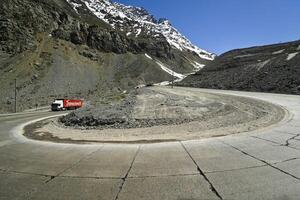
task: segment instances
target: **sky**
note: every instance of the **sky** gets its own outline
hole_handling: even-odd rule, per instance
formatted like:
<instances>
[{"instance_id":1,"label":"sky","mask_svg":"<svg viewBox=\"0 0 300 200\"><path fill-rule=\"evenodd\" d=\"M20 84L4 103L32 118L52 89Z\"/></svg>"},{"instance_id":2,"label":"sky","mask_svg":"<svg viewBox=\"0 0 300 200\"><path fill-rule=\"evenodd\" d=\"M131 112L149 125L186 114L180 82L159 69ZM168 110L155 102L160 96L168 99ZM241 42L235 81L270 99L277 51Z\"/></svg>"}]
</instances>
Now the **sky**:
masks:
<instances>
[{"instance_id":1,"label":"sky","mask_svg":"<svg viewBox=\"0 0 300 200\"><path fill-rule=\"evenodd\" d=\"M201 48L220 55L220 54L233 49L291 41L300 39L300 0L114 0L127 5L132 5L146 8L152 14L157 18L166 18L170 20L174 27L178 30L195 44Z\"/></svg>"}]
</instances>

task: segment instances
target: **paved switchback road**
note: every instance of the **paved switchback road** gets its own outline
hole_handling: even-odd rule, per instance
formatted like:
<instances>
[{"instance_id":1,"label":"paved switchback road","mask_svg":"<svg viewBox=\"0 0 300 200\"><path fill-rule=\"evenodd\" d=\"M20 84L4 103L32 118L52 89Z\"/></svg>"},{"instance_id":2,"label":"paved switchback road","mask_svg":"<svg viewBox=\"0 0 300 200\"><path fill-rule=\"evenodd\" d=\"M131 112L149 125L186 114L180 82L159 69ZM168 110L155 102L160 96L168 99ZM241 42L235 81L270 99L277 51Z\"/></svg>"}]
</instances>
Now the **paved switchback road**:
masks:
<instances>
[{"instance_id":1,"label":"paved switchback road","mask_svg":"<svg viewBox=\"0 0 300 200\"><path fill-rule=\"evenodd\" d=\"M300 199L300 96L209 90L200 90L207 92L229 94L256 98L280 105L287 109L290 113L285 120L274 126L253 132L217 138L179 142L151 144L103 144L91 145L59 144L29 140L20 136L20 126L30 121L58 114L49 112L27 113L0 116L0 199L117 199L150 199L235 199L239 200L246 199ZM188 89L197 91L201 89Z\"/></svg>"}]
</instances>

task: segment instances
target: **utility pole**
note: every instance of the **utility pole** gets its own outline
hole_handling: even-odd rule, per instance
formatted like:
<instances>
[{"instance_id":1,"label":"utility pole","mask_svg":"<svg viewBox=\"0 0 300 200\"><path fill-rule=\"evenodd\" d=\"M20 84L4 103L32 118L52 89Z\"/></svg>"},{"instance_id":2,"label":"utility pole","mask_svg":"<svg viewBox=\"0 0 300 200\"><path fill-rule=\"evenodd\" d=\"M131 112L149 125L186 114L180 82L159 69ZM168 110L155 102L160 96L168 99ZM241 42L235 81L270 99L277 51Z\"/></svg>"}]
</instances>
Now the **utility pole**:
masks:
<instances>
[{"instance_id":1,"label":"utility pole","mask_svg":"<svg viewBox=\"0 0 300 200\"><path fill-rule=\"evenodd\" d=\"M35 105L36 110L37 112L38 108L37 98L35 98Z\"/></svg>"},{"instance_id":2,"label":"utility pole","mask_svg":"<svg viewBox=\"0 0 300 200\"><path fill-rule=\"evenodd\" d=\"M15 96L14 109L15 113L17 113L17 79L15 79Z\"/></svg>"},{"instance_id":3,"label":"utility pole","mask_svg":"<svg viewBox=\"0 0 300 200\"><path fill-rule=\"evenodd\" d=\"M172 72L172 77L171 88L175 87L174 86L174 72Z\"/></svg>"}]
</instances>

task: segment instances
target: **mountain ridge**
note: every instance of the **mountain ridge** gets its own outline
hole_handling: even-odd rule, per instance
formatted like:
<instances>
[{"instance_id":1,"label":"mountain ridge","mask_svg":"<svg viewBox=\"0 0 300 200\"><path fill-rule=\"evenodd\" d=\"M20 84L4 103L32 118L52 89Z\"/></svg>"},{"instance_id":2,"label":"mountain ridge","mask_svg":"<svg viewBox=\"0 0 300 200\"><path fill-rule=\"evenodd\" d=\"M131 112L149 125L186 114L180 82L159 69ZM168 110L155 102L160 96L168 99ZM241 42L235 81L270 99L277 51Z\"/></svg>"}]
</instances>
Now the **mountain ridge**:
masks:
<instances>
[{"instance_id":1,"label":"mountain ridge","mask_svg":"<svg viewBox=\"0 0 300 200\"><path fill-rule=\"evenodd\" d=\"M292 94L300 94L300 40L296 40L296 41L258 46L232 50L224 53L216 58L216 59L194 75L189 76L180 83L177 84L183 86L219 89L238 90L247 91L266 92Z\"/></svg>"}]
</instances>

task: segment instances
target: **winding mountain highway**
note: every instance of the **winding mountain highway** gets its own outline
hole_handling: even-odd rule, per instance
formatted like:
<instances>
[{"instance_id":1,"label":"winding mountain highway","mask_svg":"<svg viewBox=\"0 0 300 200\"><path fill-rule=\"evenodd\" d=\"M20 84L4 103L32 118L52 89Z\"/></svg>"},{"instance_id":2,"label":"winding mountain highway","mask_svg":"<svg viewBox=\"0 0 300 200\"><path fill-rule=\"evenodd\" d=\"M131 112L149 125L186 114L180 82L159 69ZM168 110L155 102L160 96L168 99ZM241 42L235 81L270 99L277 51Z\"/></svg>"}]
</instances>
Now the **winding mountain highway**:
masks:
<instances>
[{"instance_id":1,"label":"winding mountain highway","mask_svg":"<svg viewBox=\"0 0 300 200\"><path fill-rule=\"evenodd\" d=\"M214 93L235 95L263 100L282 106L288 111L284 120L267 128L245 133L199 140L150 144L67 144L36 141L25 138L22 134L22 127L29 122L59 114L48 112L37 112L0 115L0 199L103 199L107 200L124 199L132 200L137 199L232 199L277 199L300 200L300 96L215 90L193 89L194 90Z\"/></svg>"}]
</instances>

